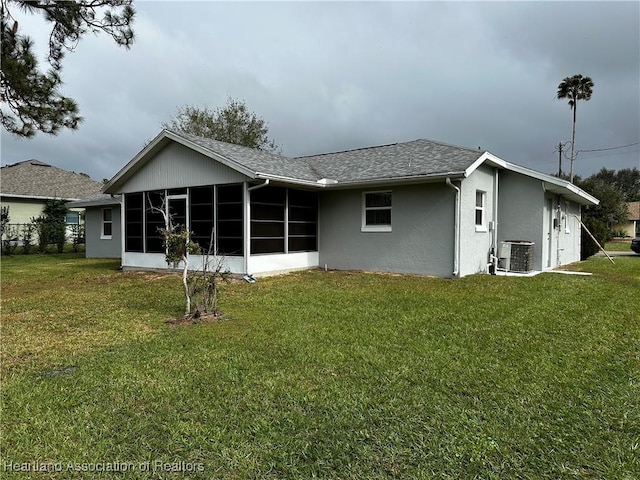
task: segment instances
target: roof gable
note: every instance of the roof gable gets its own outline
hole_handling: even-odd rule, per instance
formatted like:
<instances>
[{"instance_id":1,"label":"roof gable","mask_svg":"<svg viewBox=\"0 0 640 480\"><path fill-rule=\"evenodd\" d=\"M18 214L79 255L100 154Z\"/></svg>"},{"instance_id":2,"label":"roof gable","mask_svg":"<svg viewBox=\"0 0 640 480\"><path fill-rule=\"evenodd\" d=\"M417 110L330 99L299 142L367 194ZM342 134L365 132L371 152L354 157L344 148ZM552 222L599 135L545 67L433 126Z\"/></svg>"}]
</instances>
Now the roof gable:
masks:
<instances>
[{"instance_id":1,"label":"roof gable","mask_svg":"<svg viewBox=\"0 0 640 480\"><path fill-rule=\"evenodd\" d=\"M40 198L79 199L99 195L103 184L83 174L68 171L43 162L32 159L4 166L0 170L0 191L3 196L7 196L31 198Z\"/></svg>"}]
</instances>

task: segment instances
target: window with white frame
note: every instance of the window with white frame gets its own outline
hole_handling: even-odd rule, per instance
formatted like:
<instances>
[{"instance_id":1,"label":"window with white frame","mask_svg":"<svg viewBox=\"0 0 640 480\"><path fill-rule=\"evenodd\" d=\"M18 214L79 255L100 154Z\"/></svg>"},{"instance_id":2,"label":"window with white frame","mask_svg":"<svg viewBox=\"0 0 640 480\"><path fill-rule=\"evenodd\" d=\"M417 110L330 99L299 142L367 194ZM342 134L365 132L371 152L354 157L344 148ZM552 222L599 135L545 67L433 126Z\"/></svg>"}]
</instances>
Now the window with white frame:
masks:
<instances>
[{"instance_id":1,"label":"window with white frame","mask_svg":"<svg viewBox=\"0 0 640 480\"><path fill-rule=\"evenodd\" d=\"M101 239L112 239L112 229L113 225L112 218L112 208L103 208L102 211L102 220Z\"/></svg>"},{"instance_id":2,"label":"window with white frame","mask_svg":"<svg viewBox=\"0 0 640 480\"><path fill-rule=\"evenodd\" d=\"M476 231L482 231L486 230L486 223L485 225L486 217L485 212L486 196L486 192L478 190L476 190L475 209L475 223Z\"/></svg>"},{"instance_id":3,"label":"window with white frame","mask_svg":"<svg viewBox=\"0 0 640 480\"><path fill-rule=\"evenodd\" d=\"M363 192L362 231L381 232L386 232L391 231L392 227L391 221L392 207L392 195L391 191L379 191L375 192Z\"/></svg>"}]
</instances>

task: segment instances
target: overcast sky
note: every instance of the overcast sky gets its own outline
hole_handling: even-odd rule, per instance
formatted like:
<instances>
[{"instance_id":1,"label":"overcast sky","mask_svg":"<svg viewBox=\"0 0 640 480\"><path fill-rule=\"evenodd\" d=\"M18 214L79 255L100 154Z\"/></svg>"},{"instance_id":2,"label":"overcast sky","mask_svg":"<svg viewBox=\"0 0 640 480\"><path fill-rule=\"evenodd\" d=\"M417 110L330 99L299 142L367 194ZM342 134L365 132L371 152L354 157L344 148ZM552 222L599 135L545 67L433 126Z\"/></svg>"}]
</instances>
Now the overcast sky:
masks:
<instances>
[{"instance_id":1,"label":"overcast sky","mask_svg":"<svg viewBox=\"0 0 640 480\"><path fill-rule=\"evenodd\" d=\"M576 172L585 177L603 168L616 169L640 166L640 2L559 2L505 3L413 2L231 3L209 2L137 2L135 26L136 41L130 51L117 47L110 37L89 35L63 60L63 93L76 99L85 120L76 132L64 131L55 137L39 134L33 139L17 139L2 131L2 165L33 158L70 170L87 173L95 179L110 178L157 135L179 106L221 107L229 97L245 101L250 109L269 123L269 135L288 157L400 142L423 138L487 150L506 160L547 173L558 172L557 143L571 140L572 114L566 101L554 98L561 79L579 73L592 77L595 84L592 99L578 105ZM38 47L46 48L47 36L42 23L28 17L20 20L21 31L33 33ZM586 151L633 145L605 151ZM567 159L562 170L570 171Z\"/></svg>"}]
</instances>

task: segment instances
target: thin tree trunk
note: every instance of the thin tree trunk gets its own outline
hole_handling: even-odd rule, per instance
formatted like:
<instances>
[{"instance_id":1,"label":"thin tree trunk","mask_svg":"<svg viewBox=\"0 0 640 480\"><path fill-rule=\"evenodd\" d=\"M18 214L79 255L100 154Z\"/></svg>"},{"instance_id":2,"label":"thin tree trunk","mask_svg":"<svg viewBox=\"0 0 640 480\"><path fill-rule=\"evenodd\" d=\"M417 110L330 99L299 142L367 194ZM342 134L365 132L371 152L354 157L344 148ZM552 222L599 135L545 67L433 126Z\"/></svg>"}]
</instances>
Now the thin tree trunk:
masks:
<instances>
[{"instance_id":1,"label":"thin tree trunk","mask_svg":"<svg viewBox=\"0 0 640 480\"><path fill-rule=\"evenodd\" d=\"M182 279L185 294L186 302L185 313L185 317L189 316L191 312L191 299L189 293L188 285L187 281L188 265L188 258L186 254L183 258L184 266L183 270Z\"/></svg>"},{"instance_id":2,"label":"thin tree trunk","mask_svg":"<svg viewBox=\"0 0 640 480\"><path fill-rule=\"evenodd\" d=\"M570 174L570 182L573 183L574 173L574 164L575 156L574 158L575 141L576 119L577 98L573 105L573 121L572 138L571 151Z\"/></svg>"}]
</instances>

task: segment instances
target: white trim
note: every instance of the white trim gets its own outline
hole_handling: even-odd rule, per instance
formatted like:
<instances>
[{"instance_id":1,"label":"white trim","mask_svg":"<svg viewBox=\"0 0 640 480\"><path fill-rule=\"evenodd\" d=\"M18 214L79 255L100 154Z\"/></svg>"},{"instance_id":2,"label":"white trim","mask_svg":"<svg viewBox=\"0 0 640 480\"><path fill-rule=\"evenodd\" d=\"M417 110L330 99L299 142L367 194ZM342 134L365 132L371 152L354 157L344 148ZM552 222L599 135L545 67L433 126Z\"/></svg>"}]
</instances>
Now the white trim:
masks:
<instances>
[{"instance_id":1,"label":"white trim","mask_svg":"<svg viewBox=\"0 0 640 480\"><path fill-rule=\"evenodd\" d=\"M487 192L476 188L474 198L474 223L476 232L487 232L487 216L486 214ZM477 224L477 219L476 217L478 212L482 213L481 214L481 222ZM477 204L477 198L479 193L481 196L481 204L479 207Z\"/></svg>"},{"instance_id":2,"label":"white trim","mask_svg":"<svg viewBox=\"0 0 640 480\"><path fill-rule=\"evenodd\" d=\"M393 196L391 190L377 190L375 191L363 191L361 198L361 232L392 232L393 206ZM391 214L391 224L387 225L386 224L376 225L367 225L366 220L366 212L370 210L389 210ZM366 196L369 194L378 194L380 193L390 194L391 198L391 205L383 207L366 207Z\"/></svg>"},{"instance_id":3,"label":"white trim","mask_svg":"<svg viewBox=\"0 0 640 480\"><path fill-rule=\"evenodd\" d=\"M100 224L101 232L100 239L103 240L111 240L113 236L113 231L114 226L113 217L113 208L111 207L104 207L100 209L101 213L101 220ZM108 235L104 234L104 227L106 223L107 223L111 224L112 234ZM104 219L104 213L107 209L111 211L111 219L108 223Z\"/></svg>"},{"instance_id":4,"label":"white trim","mask_svg":"<svg viewBox=\"0 0 640 480\"><path fill-rule=\"evenodd\" d=\"M80 198L72 198L49 196L26 195L14 194L0 193L0 197L14 198L21 199L45 200L55 200L76 201L80 201Z\"/></svg>"}]
</instances>

